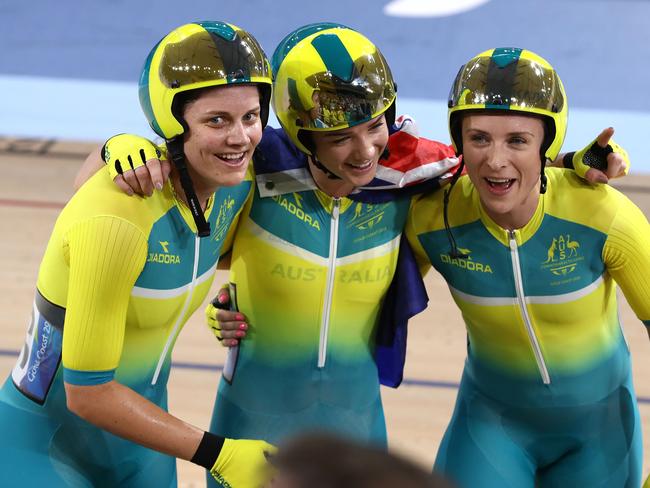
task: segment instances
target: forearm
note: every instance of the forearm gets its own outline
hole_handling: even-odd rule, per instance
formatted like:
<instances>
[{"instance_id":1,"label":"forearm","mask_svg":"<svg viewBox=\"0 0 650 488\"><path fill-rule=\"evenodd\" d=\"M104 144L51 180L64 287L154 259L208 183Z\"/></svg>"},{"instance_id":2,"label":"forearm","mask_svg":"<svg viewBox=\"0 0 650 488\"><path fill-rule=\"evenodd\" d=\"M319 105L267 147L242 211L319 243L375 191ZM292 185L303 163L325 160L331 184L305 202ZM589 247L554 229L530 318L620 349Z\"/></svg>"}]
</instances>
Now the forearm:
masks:
<instances>
[{"instance_id":1,"label":"forearm","mask_svg":"<svg viewBox=\"0 0 650 488\"><path fill-rule=\"evenodd\" d=\"M74 186L75 191L79 189L83 184L101 168L104 164L101 158L101 153L102 147L97 147L94 151L90 153L82 165L75 177Z\"/></svg>"},{"instance_id":2,"label":"forearm","mask_svg":"<svg viewBox=\"0 0 650 488\"><path fill-rule=\"evenodd\" d=\"M149 448L186 460L191 460L200 444L204 431L184 422L170 414L129 388L115 381L103 384L90 386L65 385L69 409L85 420L113 434Z\"/></svg>"},{"instance_id":3,"label":"forearm","mask_svg":"<svg viewBox=\"0 0 650 488\"><path fill-rule=\"evenodd\" d=\"M564 166L563 159L566 154L567 153L561 153L552 161L548 161L546 166L549 167L556 167L563 168Z\"/></svg>"}]
</instances>

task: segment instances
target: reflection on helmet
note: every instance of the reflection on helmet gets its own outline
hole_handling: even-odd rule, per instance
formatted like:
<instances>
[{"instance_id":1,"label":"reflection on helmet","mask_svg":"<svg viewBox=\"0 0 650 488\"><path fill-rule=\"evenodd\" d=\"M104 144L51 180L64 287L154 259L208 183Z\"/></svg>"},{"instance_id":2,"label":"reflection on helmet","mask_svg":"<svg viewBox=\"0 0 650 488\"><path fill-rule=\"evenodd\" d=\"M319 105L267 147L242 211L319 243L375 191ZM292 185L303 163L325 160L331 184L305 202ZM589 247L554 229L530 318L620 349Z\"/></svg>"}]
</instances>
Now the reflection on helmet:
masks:
<instances>
[{"instance_id":1,"label":"reflection on helmet","mask_svg":"<svg viewBox=\"0 0 650 488\"><path fill-rule=\"evenodd\" d=\"M168 140L183 133L184 127L172 111L173 98L179 93L197 89L230 84L251 83L258 83L265 87L266 99L270 99L271 76L270 65L263 51L255 39L245 31L236 26L221 22L201 22L184 25L175 29L161 40L151 51L146 61L141 74L139 90L141 106L153 130L158 134ZM268 114L268 108L262 107L262 114Z\"/></svg>"},{"instance_id":2,"label":"reflection on helmet","mask_svg":"<svg viewBox=\"0 0 650 488\"><path fill-rule=\"evenodd\" d=\"M277 64L272 102L279 121L298 148L308 154L312 153L299 139L299 130L319 131L339 130L365 122L382 114L395 105L396 90L389 67L380 51L367 38L353 30L339 25L323 29L323 24L311 24L289 34L277 48L272 60Z\"/></svg>"},{"instance_id":3,"label":"reflection on helmet","mask_svg":"<svg viewBox=\"0 0 650 488\"><path fill-rule=\"evenodd\" d=\"M467 111L486 110L513 111L540 115L546 119L549 130L543 148L543 158L553 160L558 155L564 139L567 125L567 110L566 96L561 80L551 65L544 59L530 51L514 48L497 48L479 54L461 67L451 88L448 104L449 129L453 145L457 152L462 152L462 142L460 132L459 115Z\"/></svg>"}]
</instances>

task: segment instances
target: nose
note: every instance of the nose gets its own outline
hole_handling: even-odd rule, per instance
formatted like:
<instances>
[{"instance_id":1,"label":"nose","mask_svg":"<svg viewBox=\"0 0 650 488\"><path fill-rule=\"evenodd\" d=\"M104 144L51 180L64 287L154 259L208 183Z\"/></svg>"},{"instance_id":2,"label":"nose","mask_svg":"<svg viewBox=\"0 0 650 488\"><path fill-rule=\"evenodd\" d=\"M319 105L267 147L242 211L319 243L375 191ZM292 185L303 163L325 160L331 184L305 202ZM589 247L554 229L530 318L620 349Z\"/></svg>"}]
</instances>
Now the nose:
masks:
<instances>
[{"instance_id":1,"label":"nose","mask_svg":"<svg viewBox=\"0 0 650 488\"><path fill-rule=\"evenodd\" d=\"M355 161L361 163L366 162L372 160L376 156L377 148L371 139L369 138L360 137L359 139L355 141L354 151L353 153Z\"/></svg>"},{"instance_id":2,"label":"nose","mask_svg":"<svg viewBox=\"0 0 650 488\"><path fill-rule=\"evenodd\" d=\"M497 170L506 167L508 159L508 154L506 150L501 148L498 146L493 146L489 151L486 162L489 168L493 170Z\"/></svg>"},{"instance_id":3,"label":"nose","mask_svg":"<svg viewBox=\"0 0 650 488\"><path fill-rule=\"evenodd\" d=\"M248 133L248 128L240 121L233 123L230 128L227 139L227 143L234 146L242 146L247 145L250 141L250 137Z\"/></svg>"}]
</instances>

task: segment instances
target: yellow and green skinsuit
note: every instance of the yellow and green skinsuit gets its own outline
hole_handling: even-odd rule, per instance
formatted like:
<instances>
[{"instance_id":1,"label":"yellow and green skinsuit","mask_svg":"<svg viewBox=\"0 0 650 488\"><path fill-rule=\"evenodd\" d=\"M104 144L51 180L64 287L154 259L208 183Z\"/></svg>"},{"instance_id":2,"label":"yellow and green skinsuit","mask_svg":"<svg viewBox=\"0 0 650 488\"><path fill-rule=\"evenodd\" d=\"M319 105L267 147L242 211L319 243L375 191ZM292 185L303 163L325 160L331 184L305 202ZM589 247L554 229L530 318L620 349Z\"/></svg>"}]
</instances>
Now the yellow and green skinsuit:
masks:
<instances>
[{"instance_id":1,"label":"yellow and green skinsuit","mask_svg":"<svg viewBox=\"0 0 650 488\"><path fill-rule=\"evenodd\" d=\"M22 481L36 484L41 479L46 486L176 486L175 459L119 438L80 419L67 410L63 382L80 385L96 385L115 379L161 407L166 409L166 388L171 362L171 352L178 334L189 317L202 304L209 289L230 226L236 219L252 188L250 176L240 185L218 190L210 199L205 215L213 230L209 238L198 238L190 210L176 199L171 183L148 199L127 196L111 181L107 170L102 170L87 182L73 197L62 211L55 225L40 268L31 322L23 349L11 375L0 392L0 421L3 438L0 442L0 456L13 468L4 471L5 483L29 473Z\"/></svg>"},{"instance_id":2,"label":"yellow and green skinsuit","mask_svg":"<svg viewBox=\"0 0 650 488\"><path fill-rule=\"evenodd\" d=\"M462 313L468 331L468 354L454 414L439 451L435 467L463 487L532 487L537 479L541 486L639 486L642 460L639 417L631 377L629 352L619 323L615 284L619 285L640 320L650 327L650 226L641 211L617 190L607 186L592 187L567 170L547 169L548 190L540 199L531 221L522 228L508 232L493 222L482 209L478 193L466 176L460 178L449 199L449 223L454 237L465 258L449 257L450 245L443 219L443 195L429 195L416 201L406 232L424 271L431 264L447 281L451 294Z\"/></svg>"}]
</instances>

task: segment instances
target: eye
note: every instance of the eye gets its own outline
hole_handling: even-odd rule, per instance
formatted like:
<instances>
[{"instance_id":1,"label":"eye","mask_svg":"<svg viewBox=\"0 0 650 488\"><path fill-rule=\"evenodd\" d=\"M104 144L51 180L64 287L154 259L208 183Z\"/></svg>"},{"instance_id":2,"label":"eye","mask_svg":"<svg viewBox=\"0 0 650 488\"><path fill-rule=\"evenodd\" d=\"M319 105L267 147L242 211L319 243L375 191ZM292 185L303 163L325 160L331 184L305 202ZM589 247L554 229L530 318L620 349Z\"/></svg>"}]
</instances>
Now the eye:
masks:
<instances>
[{"instance_id":1,"label":"eye","mask_svg":"<svg viewBox=\"0 0 650 488\"><path fill-rule=\"evenodd\" d=\"M489 140L488 139L486 135L482 133L478 132L473 132L469 134L469 139L470 141L478 144L485 143Z\"/></svg>"},{"instance_id":2,"label":"eye","mask_svg":"<svg viewBox=\"0 0 650 488\"><path fill-rule=\"evenodd\" d=\"M381 119L378 121L369 128L370 131L376 131L380 129L384 126L384 123L382 119Z\"/></svg>"},{"instance_id":3,"label":"eye","mask_svg":"<svg viewBox=\"0 0 650 488\"><path fill-rule=\"evenodd\" d=\"M331 139L332 144L336 145L340 145L339 146L344 144L351 138L348 136L342 136L342 137Z\"/></svg>"},{"instance_id":4,"label":"eye","mask_svg":"<svg viewBox=\"0 0 650 488\"><path fill-rule=\"evenodd\" d=\"M259 118L259 112L255 111L253 111L244 115L243 120L246 122L256 122Z\"/></svg>"},{"instance_id":5,"label":"eye","mask_svg":"<svg viewBox=\"0 0 650 488\"><path fill-rule=\"evenodd\" d=\"M224 118L221 116L214 116L209 119L209 124L214 125L222 125L224 122Z\"/></svg>"},{"instance_id":6,"label":"eye","mask_svg":"<svg viewBox=\"0 0 650 488\"><path fill-rule=\"evenodd\" d=\"M509 138L509 143L515 145L523 145L528 143L526 142L528 142L526 138L521 136L513 136Z\"/></svg>"}]
</instances>

